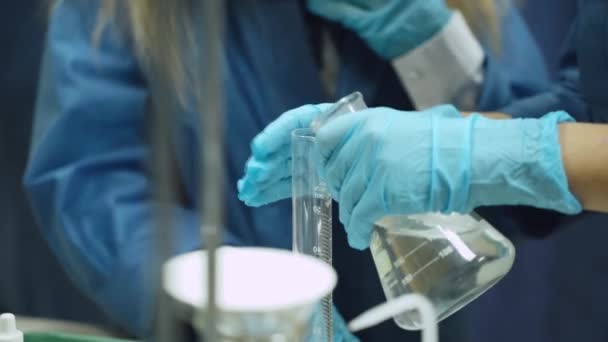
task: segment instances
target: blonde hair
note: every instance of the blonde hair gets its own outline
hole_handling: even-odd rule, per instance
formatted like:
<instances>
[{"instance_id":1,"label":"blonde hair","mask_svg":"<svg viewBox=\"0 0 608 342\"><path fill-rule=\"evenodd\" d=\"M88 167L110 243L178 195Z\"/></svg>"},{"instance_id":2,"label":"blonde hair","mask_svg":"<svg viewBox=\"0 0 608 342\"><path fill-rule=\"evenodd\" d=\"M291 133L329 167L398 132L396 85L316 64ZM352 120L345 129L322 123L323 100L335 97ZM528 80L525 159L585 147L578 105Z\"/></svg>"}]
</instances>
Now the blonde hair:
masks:
<instances>
[{"instance_id":1,"label":"blonde hair","mask_svg":"<svg viewBox=\"0 0 608 342\"><path fill-rule=\"evenodd\" d=\"M447 5L454 9L458 10L462 13L472 30L480 40L493 45L494 49L500 47L501 35L500 24L501 20L502 8L501 4L505 1L497 0L446 0Z\"/></svg>"},{"instance_id":2,"label":"blonde hair","mask_svg":"<svg viewBox=\"0 0 608 342\"><path fill-rule=\"evenodd\" d=\"M157 75L169 81L173 87L177 90L176 95L180 96L180 100L185 100L183 90L194 86L195 79L191 75L195 74L184 61L184 51L195 44L192 18L190 8L191 0L104 0L99 13L98 24L92 40L98 42L108 23L112 22L113 26L128 33L140 62Z\"/></svg>"},{"instance_id":3,"label":"blonde hair","mask_svg":"<svg viewBox=\"0 0 608 342\"><path fill-rule=\"evenodd\" d=\"M182 89L194 80L189 80L187 76L192 74L187 68L188 63L183 62L181 53L188 46L194 46L190 8L193 0L104 0L100 15L100 22L95 35L100 35L107 22L115 19L117 15L126 14L127 28L134 43L135 49L142 62L148 64L157 72L162 72L177 89ZM497 2L502 0L446 0L447 5L460 11L464 16L473 31L481 41L492 44L495 48L500 46L500 13ZM181 91L177 93L183 95Z\"/></svg>"}]
</instances>

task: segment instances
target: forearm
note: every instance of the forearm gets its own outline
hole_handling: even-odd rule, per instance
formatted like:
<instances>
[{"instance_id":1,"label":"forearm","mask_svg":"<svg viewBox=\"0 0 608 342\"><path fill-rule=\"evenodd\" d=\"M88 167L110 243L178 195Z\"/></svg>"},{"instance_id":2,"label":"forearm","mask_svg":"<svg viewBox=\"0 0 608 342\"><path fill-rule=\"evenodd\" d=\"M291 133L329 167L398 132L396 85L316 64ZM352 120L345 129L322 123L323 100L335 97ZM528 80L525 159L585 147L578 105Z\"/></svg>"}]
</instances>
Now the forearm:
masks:
<instances>
[{"instance_id":1,"label":"forearm","mask_svg":"<svg viewBox=\"0 0 608 342\"><path fill-rule=\"evenodd\" d=\"M508 114L496 112L486 112L482 113L479 113L483 116L492 119L509 119L512 117L508 115ZM471 115L473 113L471 112L462 112L463 117L467 117Z\"/></svg>"},{"instance_id":2,"label":"forearm","mask_svg":"<svg viewBox=\"0 0 608 342\"><path fill-rule=\"evenodd\" d=\"M608 125L574 123L560 125L560 141L562 152L562 158L572 193L577 197L586 210L608 212Z\"/></svg>"}]
</instances>

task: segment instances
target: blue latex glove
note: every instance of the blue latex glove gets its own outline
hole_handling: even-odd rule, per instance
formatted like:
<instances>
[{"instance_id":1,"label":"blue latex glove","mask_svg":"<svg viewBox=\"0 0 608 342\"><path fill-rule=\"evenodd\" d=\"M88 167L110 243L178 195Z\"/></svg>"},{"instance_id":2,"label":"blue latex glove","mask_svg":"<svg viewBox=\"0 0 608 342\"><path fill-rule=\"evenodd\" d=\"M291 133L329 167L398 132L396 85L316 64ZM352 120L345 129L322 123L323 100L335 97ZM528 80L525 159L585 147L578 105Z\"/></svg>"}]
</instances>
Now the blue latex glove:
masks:
<instances>
[{"instance_id":1,"label":"blue latex glove","mask_svg":"<svg viewBox=\"0 0 608 342\"><path fill-rule=\"evenodd\" d=\"M491 120L476 114L464 119L453 106L440 106L421 112L402 112L387 108L375 108L336 118L321 128L316 137L326 180L339 204L341 222L345 225L351 246L360 250L368 247L373 223L382 217L389 215L404 215L429 212L468 213L479 206L504 205L524 205L550 209L569 214L581 212L581 205L569 191L567 179L562 163L557 124L573 119L564 112L556 112L537 119Z\"/></svg>"},{"instance_id":2,"label":"blue latex glove","mask_svg":"<svg viewBox=\"0 0 608 342\"><path fill-rule=\"evenodd\" d=\"M346 323L341 315L338 311L334 305L333 310L333 341L338 342L356 342L360 340L350 332Z\"/></svg>"},{"instance_id":3,"label":"blue latex glove","mask_svg":"<svg viewBox=\"0 0 608 342\"><path fill-rule=\"evenodd\" d=\"M350 332L346 323L341 315L337 309L334 304L333 309L333 342L357 342L360 340ZM319 341L319 336L309 336L306 340L310 342L315 342ZM321 315L320 305L317 309L313 315ZM313 317L313 322L316 318L320 318L320 316ZM322 323L316 323L321 325Z\"/></svg>"},{"instance_id":4,"label":"blue latex glove","mask_svg":"<svg viewBox=\"0 0 608 342\"><path fill-rule=\"evenodd\" d=\"M392 59L408 52L425 42L443 28L449 20L452 12L446 5L444 0L308 0L308 7L311 12L330 20L338 22L357 33L376 53L388 59Z\"/></svg>"},{"instance_id":5,"label":"blue latex glove","mask_svg":"<svg viewBox=\"0 0 608 342\"><path fill-rule=\"evenodd\" d=\"M244 177L238 183L239 199L243 201L248 205L257 207L291 197L291 132L296 129L310 127L311 122L322 112L329 108L331 104L320 104L318 105L306 105L286 112L270 124L259 134L253 140L251 144L252 155L246 164Z\"/></svg>"}]
</instances>

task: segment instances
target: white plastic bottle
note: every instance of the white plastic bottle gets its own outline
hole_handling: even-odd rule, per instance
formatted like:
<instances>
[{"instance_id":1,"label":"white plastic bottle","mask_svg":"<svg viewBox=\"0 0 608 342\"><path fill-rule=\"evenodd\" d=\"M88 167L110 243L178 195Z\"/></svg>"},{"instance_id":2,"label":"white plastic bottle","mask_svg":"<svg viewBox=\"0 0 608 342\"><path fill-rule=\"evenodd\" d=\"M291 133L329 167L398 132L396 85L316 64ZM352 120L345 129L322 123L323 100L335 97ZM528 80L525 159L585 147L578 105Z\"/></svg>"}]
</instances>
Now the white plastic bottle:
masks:
<instances>
[{"instance_id":1,"label":"white plastic bottle","mask_svg":"<svg viewBox=\"0 0 608 342\"><path fill-rule=\"evenodd\" d=\"M16 319L14 315L9 313L5 313L0 316L0 342L23 342L23 333L17 329L16 323Z\"/></svg>"}]
</instances>

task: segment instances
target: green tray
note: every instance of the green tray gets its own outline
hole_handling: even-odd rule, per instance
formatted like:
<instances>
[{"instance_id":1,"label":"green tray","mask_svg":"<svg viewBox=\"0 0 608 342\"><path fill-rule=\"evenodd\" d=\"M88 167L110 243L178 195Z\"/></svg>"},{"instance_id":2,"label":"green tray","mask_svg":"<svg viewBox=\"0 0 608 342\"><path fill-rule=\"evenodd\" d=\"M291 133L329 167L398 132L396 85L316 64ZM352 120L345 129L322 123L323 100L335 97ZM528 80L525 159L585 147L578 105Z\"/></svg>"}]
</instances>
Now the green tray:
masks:
<instances>
[{"instance_id":1,"label":"green tray","mask_svg":"<svg viewBox=\"0 0 608 342\"><path fill-rule=\"evenodd\" d=\"M102 337L87 336L73 335L61 333L28 333L24 334L24 342L136 342L132 340L117 339Z\"/></svg>"}]
</instances>

